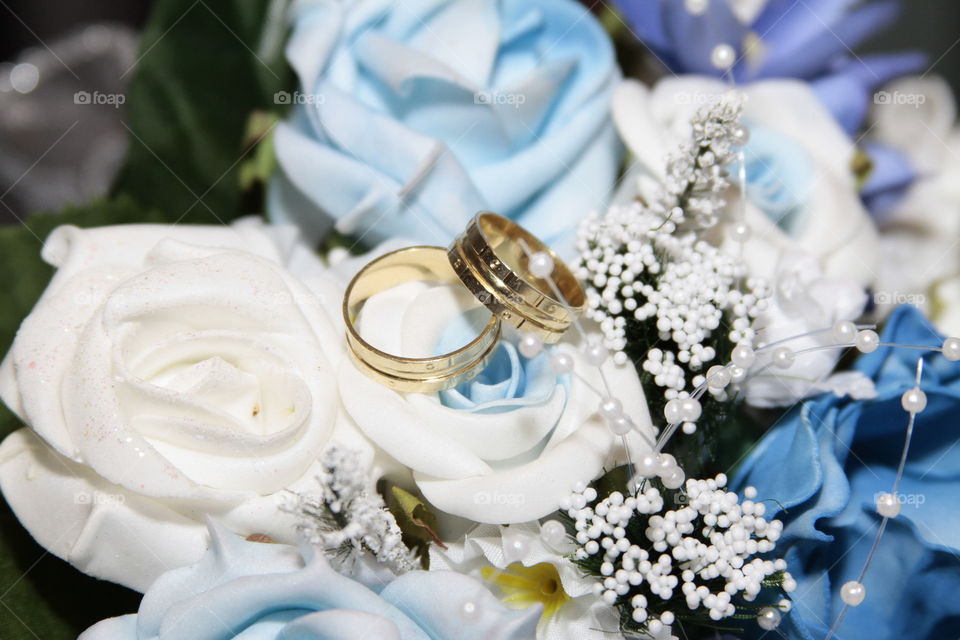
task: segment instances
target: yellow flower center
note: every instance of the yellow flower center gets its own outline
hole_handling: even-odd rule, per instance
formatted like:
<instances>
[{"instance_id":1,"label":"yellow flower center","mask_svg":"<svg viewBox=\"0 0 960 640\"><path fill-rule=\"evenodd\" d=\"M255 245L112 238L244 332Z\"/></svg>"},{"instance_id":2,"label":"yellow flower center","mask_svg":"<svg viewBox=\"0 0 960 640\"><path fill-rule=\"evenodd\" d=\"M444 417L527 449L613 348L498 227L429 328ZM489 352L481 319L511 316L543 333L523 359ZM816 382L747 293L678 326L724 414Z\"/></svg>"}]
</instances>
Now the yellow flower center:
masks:
<instances>
[{"instance_id":1,"label":"yellow flower center","mask_svg":"<svg viewBox=\"0 0 960 640\"><path fill-rule=\"evenodd\" d=\"M528 567L515 562L502 571L492 567L485 567L481 570L484 578L498 586L505 596L501 599L510 608L525 609L537 603L543 604L542 622L552 617L570 598L563 589L559 575L555 566L549 563L542 563Z\"/></svg>"}]
</instances>

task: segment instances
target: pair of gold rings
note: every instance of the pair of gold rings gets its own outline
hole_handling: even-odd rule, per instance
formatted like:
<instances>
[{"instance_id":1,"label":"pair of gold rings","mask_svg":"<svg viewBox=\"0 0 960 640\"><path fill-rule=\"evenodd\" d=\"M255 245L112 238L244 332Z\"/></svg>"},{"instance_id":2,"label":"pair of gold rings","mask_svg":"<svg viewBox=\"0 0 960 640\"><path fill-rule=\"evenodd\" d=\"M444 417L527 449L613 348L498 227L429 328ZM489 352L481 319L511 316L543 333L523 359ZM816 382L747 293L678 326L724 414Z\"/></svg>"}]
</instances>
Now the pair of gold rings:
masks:
<instances>
[{"instance_id":1,"label":"pair of gold rings","mask_svg":"<svg viewBox=\"0 0 960 640\"><path fill-rule=\"evenodd\" d=\"M533 333L546 343L557 343L585 303L585 293L572 272L543 242L509 219L490 212L478 213L449 247L418 246L401 249L376 258L357 273L348 286L343 301L343 314L349 351L354 364L369 377L398 391L427 393L451 388L474 377L486 365L500 338L502 320L523 331ZM492 314L480 333L468 344L452 352L428 358L409 358L384 352L370 345L357 332L355 321L364 302L374 295L409 281L432 281L464 285ZM551 273L543 273L543 263L553 266ZM533 268L531 260L542 262Z\"/></svg>"}]
</instances>

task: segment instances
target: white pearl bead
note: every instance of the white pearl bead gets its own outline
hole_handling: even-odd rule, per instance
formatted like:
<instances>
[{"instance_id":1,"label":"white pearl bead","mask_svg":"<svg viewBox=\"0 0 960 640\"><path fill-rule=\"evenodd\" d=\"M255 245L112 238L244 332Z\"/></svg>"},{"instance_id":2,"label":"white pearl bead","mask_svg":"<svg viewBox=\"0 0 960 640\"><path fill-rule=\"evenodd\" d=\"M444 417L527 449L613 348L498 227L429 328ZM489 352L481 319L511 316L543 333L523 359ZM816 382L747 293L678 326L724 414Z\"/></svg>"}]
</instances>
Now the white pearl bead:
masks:
<instances>
[{"instance_id":1,"label":"white pearl bead","mask_svg":"<svg viewBox=\"0 0 960 640\"><path fill-rule=\"evenodd\" d=\"M888 493L881 493L876 500L876 509L879 514L886 518L894 518L898 516L901 510L901 505L896 495Z\"/></svg>"},{"instance_id":2,"label":"white pearl bead","mask_svg":"<svg viewBox=\"0 0 960 640\"><path fill-rule=\"evenodd\" d=\"M736 146L742 146L748 143L750 139L750 129L742 125L740 125L731 130L733 141Z\"/></svg>"},{"instance_id":3,"label":"white pearl bead","mask_svg":"<svg viewBox=\"0 0 960 640\"><path fill-rule=\"evenodd\" d=\"M836 340L843 344L848 344L854 342L857 334L857 327L852 321L846 320L842 320L835 323L832 330L833 335Z\"/></svg>"},{"instance_id":4,"label":"white pearl bead","mask_svg":"<svg viewBox=\"0 0 960 640\"><path fill-rule=\"evenodd\" d=\"M602 344L596 343L591 343L584 348L584 357L589 364L596 366L601 366L606 360L608 356L608 351Z\"/></svg>"},{"instance_id":5,"label":"white pearl bead","mask_svg":"<svg viewBox=\"0 0 960 640\"><path fill-rule=\"evenodd\" d=\"M689 397L680 401L680 411L681 419L687 422L696 422L702 414L702 407L698 400L691 397Z\"/></svg>"},{"instance_id":6,"label":"white pearl bead","mask_svg":"<svg viewBox=\"0 0 960 640\"><path fill-rule=\"evenodd\" d=\"M755 360L755 353L753 349L749 344L743 343L739 343L734 348L731 354L731 359L734 364L748 370Z\"/></svg>"},{"instance_id":7,"label":"white pearl bead","mask_svg":"<svg viewBox=\"0 0 960 640\"><path fill-rule=\"evenodd\" d=\"M528 267L532 275L538 278L545 279L550 277L554 269L554 260L547 252L538 252L530 256Z\"/></svg>"},{"instance_id":8,"label":"white pearl bead","mask_svg":"<svg viewBox=\"0 0 960 640\"><path fill-rule=\"evenodd\" d=\"M667 474L675 468L678 468L675 457L668 453L661 453L659 456L659 468L658 470L661 475Z\"/></svg>"},{"instance_id":9,"label":"white pearl bead","mask_svg":"<svg viewBox=\"0 0 960 640\"><path fill-rule=\"evenodd\" d=\"M613 433L617 435L624 435L630 432L634 427L633 423L628 417L621 415L608 421L608 426Z\"/></svg>"},{"instance_id":10,"label":"white pearl bead","mask_svg":"<svg viewBox=\"0 0 960 640\"><path fill-rule=\"evenodd\" d=\"M733 240L740 243L744 243L748 241L752 234L752 230L748 224L740 222L730 227L729 234Z\"/></svg>"},{"instance_id":11,"label":"white pearl bead","mask_svg":"<svg viewBox=\"0 0 960 640\"><path fill-rule=\"evenodd\" d=\"M747 371L745 368L735 365L728 367L731 378L731 382L735 383L739 383L745 380L747 375Z\"/></svg>"},{"instance_id":12,"label":"white pearl bead","mask_svg":"<svg viewBox=\"0 0 960 640\"><path fill-rule=\"evenodd\" d=\"M793 366L796 358L795 353L790 348L783 346L776 349L775 350L772 356L772 362L777 368L784 369L788 369Z\"/></svg>"},{"instance_id":13,"label":"white pearl bead","mask_svg":"<svg viewBox=\"0 0 960 640\"><path fill-rule=\"evenodd\" d=\"M730 374L727 368L721 365L715 365L708 370L706 383L708 387L715 390L720 390L729 385L731 378Z\"/></svg>"},{"instance_id":14,"label":"white pearl bead","mask_svg":"<svg viewBox=\"0 0 960 640\"><path fill-rule=\"evenodd\" d=\"M955 361L960 360L960 338L954 337L948 337L944 342L942 346L942 352L945 358L951 361Z\"/></svg>"},{"instance_id":15,"label":"white pearl bead","mask_svg":"<svg viewBox=\"0 0 960 640\"><path fill-rule=\"evenodd\" d=\"M780 611L773 607L764 607L759 612L757 618L757 624L763 629L767 631L771 631L779 627L782 617Z\"/></svg>"},{"instance_id":16,"label":"white pearl bead","mask_svg":"<svg viewBox=\"0 0 960 640\"><path fill-rule=\"evenodd\" d=\"M855 607L861 604L865 598L866 594L865 587L860 583L856 581L849 581L842 586L841 591L841 598L844 603L850 606Z\"/></svg>"},{"instance_id":17,"label":"white pearl bead","mask_svg":"<svg viewBox=\"0 0 960 640\"><path fill-rule=\"evenodd\" d=\"M599 409L602 416L608 420L612 420L624 414L622 404L617 398L611 397L605 397L601 402Z\"/></svg>"},{"instance_id":18,"label":"white pearl bead","mask_svg":"<svg viewBox=\"0 0 960 640\"><path fill-rule=\"evenodd\" d=\"M661 479L665 488L670 489L677 489L681 487L685 480L685 474L680 468L676 467L663 477Z\"/></svg>"},{"instance_id":19,"label":"white pearl bead","mask_svg":"<svg viewBox=\"0 0 960 640\"><path fill-rule=\"evenodd\" d=\"M521 335L521 337L518 345L518 349L525 358L531 359L539 355L543 349L543 343L541 338L535 334L526 332Z\"/></svg>"},{"instance_id":20,"label":"white pearl bead","mask_svg":"<svg viewBox=\"0 0 960 640\"><path fill-rule=\"evenodd\" d=\"M660 462L659 457L655 454L649 454L642 457L637 464L637 472L644 477L652 477L657 475L660 467Z\"/></svg>"},{"instance_id":21,"label":"white pearl bead","mask_svg":"<svg viewBox=\"0 0 960 640\"><path fill-rule=\"evenodd\" d=\"M673 399L668 401L664 409L664 415L669 425L670 424L674 424L680 422L683 418L681 401L677 399Z\"/></svg>"},{"instance_id":22,"label":"white pearl bead","mask_svg":"<svg viewBox=\"0 0 960 640\"><path fill-rule=\"evenodd\" d=\"M720 71L728 71L734 64L736 60L736 51L731 45L723 43L716 46L711 53L711 64Z\"/></svg>"},{"instance_id":23,"label":"white pearl bead","mask_svg":"<svg viewBox=\"0 0 960 640\"><path fill-rule=\"evenodd\" d=\"M709 7L709 0L685 0L684 3L685 10L690 14L696 16L703 15Z\"/></svg>"},{"instance_id":24,"label":"white pearl bead","mask_svg":"<svg viewBox=\"0 0 960 640\"><path fill-rule=\"evenodd\" d=\"M480 615L480 609L476 602L468 601L463 603L461 610L462 617L468 620L474 620Z\"/></svg>"},{"instance_id":25,"label":"white pearl bead","mask_svg":"<svg viewBox=\"0 0 960 640\"><path fill-rule=\"evenodd\" d=\"M555 549L559 547L565 542L567 535L566 530L563 524L556 520L548 520L541 525L540 536L542 541L551 547Z\"/></svg>"},{"instance_id":26,"label":"white pearl bead","mask_svg":"<svg viewBox=\"0 0 960 640\"><path fill-rule=\"evenodd\" d=\"M855 339L855 347L861 352L866 354L871 353L877 349L879 345L879 336L875 331L867 329L858 332Z\"/></svg>"},{"instance_id":27,"label":"white pearl bead","mask_svg":"<svg viewBox=\"0 0 960 640\"><path fill-rule=\"evenodd\" d=\"M574 360L569 354L561 352L556 352L552 357L550 362L553 372L558 375L562 375L570 373L574 367Z\"/></svg>"},{"instance_id":28,"label":"white pearl bead","mask_svg":"<svg viewBox=\"0 0 960 640\"><path fill-rule=\"evenodd\" d=\"M903 409L909 413L915 414L921 412L926 408L927 400L925 393L920 389L915 387L906 391L902 394L901 401Z\"/></svg>"},{"instance_id":29,"label":"white pearl bead","mask_svg":"<svg viewBox=\"0 0 960 640\"><path fill-rule=\"evenodd\" d=\"M526 557L529 551L528 544L526 541L520 538L515 538L509 542L507 546L507 555L514 559L514 561L522 559Z\"/></svg>"},{"instance_id":30,"label":"white pearl bead","mask_svg":"<svg viewBox=\"0 0 960 640\"><path fill-rule=\"evenodd\" d=\"M681 429L684 434L690 435L697 432L697 425L692 422L687 422L682 425Z\"/></svg>"}]
</instances>

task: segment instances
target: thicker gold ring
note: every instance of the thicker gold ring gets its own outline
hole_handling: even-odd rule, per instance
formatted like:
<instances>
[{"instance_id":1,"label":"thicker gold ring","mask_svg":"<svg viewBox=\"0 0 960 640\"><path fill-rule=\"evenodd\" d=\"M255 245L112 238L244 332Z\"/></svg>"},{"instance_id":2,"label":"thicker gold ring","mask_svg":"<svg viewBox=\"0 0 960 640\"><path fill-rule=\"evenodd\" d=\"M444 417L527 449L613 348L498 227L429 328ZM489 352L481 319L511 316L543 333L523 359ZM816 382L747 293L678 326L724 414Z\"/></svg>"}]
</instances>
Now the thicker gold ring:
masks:
<instances>
[{"instance_id":1,"label":"thicker gold ring","mask_svg":"<svg viewBox=\"0 0 960 640\"><path fill-rule=\"evenodd\" d=\"M370 262L352 279L345 292L342 309L350 355L356 366L369 377L398 391L427 393L451 388L473 377L483 369L498 343L501 325L498 317L493 314L478 336L468 344L450 353L426 358L409 358L383 352L368 344L357 332L354 322L362 304L373 295L410 281L435 281L460 283L447 258L446 251L442 247L416 246L393 251Z\"/></svg>"},{"instance_id":2,"label":"thicker gold ring","mask_svg":"<svg viewBox=\"0 0 960 640\"><path fill-rule=\"evenodd\" d=\"M476 215L462 234L456 238L448 251L448 257L451 265L465 286L495 315L518 329L535 333L546 343L557 342L573 321L572 313L579 313L585 302L585 293L574 275L559 257L541 241L520 226L505 217L489 212L481 212ZM544 251L553 258L554 268L551 279L565 300L559 300L549 282L533 275L529 268L529 256Z\"/></svg>"}]
</instances>

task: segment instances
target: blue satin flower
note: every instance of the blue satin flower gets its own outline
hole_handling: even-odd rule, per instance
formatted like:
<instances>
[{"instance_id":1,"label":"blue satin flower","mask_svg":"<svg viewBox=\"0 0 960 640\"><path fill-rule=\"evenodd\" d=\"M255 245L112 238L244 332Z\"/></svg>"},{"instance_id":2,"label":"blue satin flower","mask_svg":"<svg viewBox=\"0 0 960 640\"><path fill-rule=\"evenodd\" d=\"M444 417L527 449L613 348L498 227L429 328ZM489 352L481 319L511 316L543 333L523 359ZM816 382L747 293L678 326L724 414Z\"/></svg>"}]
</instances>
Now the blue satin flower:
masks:
<instances>
[{"instance_id":1,"label":"blue satin flower","mask_svg":"<svg viewBox=\"0 0 960 640\"><path fill-rule=\"evenodd\" d=\"M609 114L612 93L621 78L610 39L588 9L572 0L505 0L501 2L460 0L365 0L349 1L307 0L298 5L286 56L300 79L300 90L279 98L297 106L291 119L277 127L275 141L280 169L270 190L267 209L273 221L299 224L308 237L317 238L334 222L340 232L361 234L374 243L396 236L446 246L476 212L487 208L516 220L564 255L572 252L576 225L585 213L604 206L616 178L621 152Z\"/></svg>"},{"instance_id":2,"label":"blue satin flower","mask_svg":"<svg viewBox=\"0 0 960 640\"><path fill-rule=\"evenodd\" d=\"M901 393L914 386L916 362L923 352L883 347L858 359L855 368L876 382L877 398L861 402L826 394L801 404L759 442L732 482L735 489L755 485L759 496L786 526L777 550L784 551L798 588L792 595L794 606L781 628L792 639L821 640L841 609L840 588L845 582L857 579L880 522L874 504L877 494L891 491L903 444L908 416L901 406ZM960 486L960 427L956 418L960 400L960 365L937 354L926 356L922 385L929 401L926 409L917 416L913 440L899 491L902 513L890 521L864 582L867 594L864 603L849 610L836 637L840 640L937 640L960 637L960 512L955 505ZM902 306L891 316L882 337L884 342L939 346L943 339L917 309Z\"/></svg>"},{"instance_id":3,"label":"blue satin flower","mask_svg":"<svg viewBox=\"0 0 960 640\"><path fill-rule=\"evenodd\" d=\"M534 640L540 607L515 612L504 607L482 583L465 575L448 571L411 571L393 580L371 580L368 586L333 570L318 547L299 550L291 546L248 541L211 525L211 549L198 564L165 572L145 594L138 613L105 620L85 631L78 640L339 640L374 638L381 640ZM473 605L473 615L463 614L466 604Z\"/></svg>"},{"instance_id":4,"label":"blue satin flower","mask_svg":"<svg viewBox=\"0 0 960 640\"><path fill-rule=\"evenodd\" d=\"M448 407L477 413L492 414L508 411L521 407L539 405L549 400L558 384L569 388L569 376L559 376L551 369L549 356L544 352L531 359L525 358L511 341L502 338L485 369L474 378L452 389L441 391L439 395L442 403ZM476 333L476 327L483 325L486 310L477 308L455 317L445 328L438 341L436 353L447 353L467 343Z\"/></svg>"},{"instance_id":5,"label":"blue satin flower","mask_svg":"<svg viewBox=\"0 0 960 640\"><path fill-rule=\"evenodd\" d=\"M925 56L913 53L854 56L849 52L875 33L893 23L900 6L895 0L883 0L862 5L854 0L769 0L757 16L747 24L737 16L727 0L711 0L704 15L691 15L680 0L616 0L616 4L624 14L636 34L666 66L676 73L722 75L711 63L711 55L717 44L730 44L737 51L737 62L733 69L734 78L740 83L767 78L795 78L809 81L823 102L848 132L856 131L864 121L875 89L896 77L923 67Z\"/></svg>"}]
</instances>

